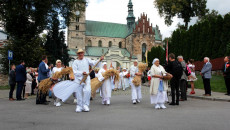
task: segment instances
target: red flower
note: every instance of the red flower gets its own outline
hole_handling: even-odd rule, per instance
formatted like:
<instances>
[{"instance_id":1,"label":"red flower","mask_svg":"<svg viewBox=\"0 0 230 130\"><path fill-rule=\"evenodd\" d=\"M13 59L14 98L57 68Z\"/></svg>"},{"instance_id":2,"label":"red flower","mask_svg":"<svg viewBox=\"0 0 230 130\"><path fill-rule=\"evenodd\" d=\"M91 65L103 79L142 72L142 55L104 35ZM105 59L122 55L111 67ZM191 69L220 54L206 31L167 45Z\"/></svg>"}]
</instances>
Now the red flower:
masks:
<instances>
[{"instance_id":1,"label":"red flower","mask_svg":"<svg viewBox=\"0 0 230 130\"><path fill-rule=\"evenodd\" d=\"M230 64L227 64L226 67L227 69L230 65Z\"/></svg>"}]
</instances>

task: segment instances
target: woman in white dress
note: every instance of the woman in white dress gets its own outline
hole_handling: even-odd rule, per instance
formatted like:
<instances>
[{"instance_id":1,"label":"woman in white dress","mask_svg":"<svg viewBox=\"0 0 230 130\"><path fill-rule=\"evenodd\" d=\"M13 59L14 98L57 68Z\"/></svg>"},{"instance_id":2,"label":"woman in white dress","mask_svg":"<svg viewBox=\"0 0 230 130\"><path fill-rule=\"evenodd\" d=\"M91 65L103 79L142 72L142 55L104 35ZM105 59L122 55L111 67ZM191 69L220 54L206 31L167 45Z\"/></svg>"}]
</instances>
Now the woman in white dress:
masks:
<instances>
[{"instance_id":1,"label":"woman in white dress","mask_svg":"<svg viewBox=\"0 0 230 130\"><path fill-rule=\"evenodd\" d=\"M167 93L168 85L168 81L164 80L163 81L163 76L166 75L167 72L165 70L160 64L159 59L155 58L153 61L153 64L151 68L151 74L152 78L151 79L150 92L150 96L151 104L155 104L155 109L161 109L159 108L166 109L166 106L163 104L168 101Z\"/></svg>"},{"instance_id":2,"label":"woman in white dress","mask_svg":"<svg viewBox=\"0 0 230 130\"><path fill-rule=\"evenodd\" d=\"M26 100L31 92L32 84L33 79L31 75L30 76L31 71L29 68L27 71L27 77L25 89L25 98Z\"/></svg>"},{"instance_id":3,"label":"woman in white dress","mask_svg":"<svg viewBox=\"0 0 230 130\"><path fill-rule=\"evenodd\" d=\"M57 60L56 63L56 67L54 67L52 71L51 76L57 72L58 72L62 71L63 67L62 69L62 64L61 60ZM61 105L60 99L58 98L53 94L53 95L52 96L54 100L54 104L56 107L60 107ZM52 93L53 93L53 86L51 89ZM58 81L61 81L63 79L58 79Z\"/></svg>"},{"instance_id":4,"label":"woman in white dress","mask_svg":"<svg viewBox=\"0 0 230 130\"><path fill-rule=\"evenodd\" d=\"M193 58L192 60L191 58L188 62L188 67L189 67L191 71L191 75L189 76L188 77L188 82L190 82L191 86L191 90L190 94L195 94L194 87L194 81L198 80L197 79L197 78L195 74L195 65L193 64L194 62Z\"/></svg>"},{"instance_id":5,"label":"woman in white dress","mask_svg":"<svg viewBox=\"0 0 230 130\"><path fill-rule=\"evenodd\" d=\"M101 75L107 71L107 65L108 64L104 63L102 64L102 68L100 69L98 73L99 73L98 81L99 79L99 81L103 81L104 79L104 81L101 88L102 102L103 105L110 105L111 93L112 93L111 82L111 78L109 78L105 80L103 76Z\"/></svg>"},{"instance_id":6,"label":"woman in white dress","mask_svg":"<svg viewBox=\"0 0 230 130\"><path fill-rule=\"evenodd\" d=\"M123 88L124 92L129 86L129 81L130 83L129 79L129 75L128 77L129 73L128 73L126 68L123 68L122 78Z\"/></svg>"}]
</instances>

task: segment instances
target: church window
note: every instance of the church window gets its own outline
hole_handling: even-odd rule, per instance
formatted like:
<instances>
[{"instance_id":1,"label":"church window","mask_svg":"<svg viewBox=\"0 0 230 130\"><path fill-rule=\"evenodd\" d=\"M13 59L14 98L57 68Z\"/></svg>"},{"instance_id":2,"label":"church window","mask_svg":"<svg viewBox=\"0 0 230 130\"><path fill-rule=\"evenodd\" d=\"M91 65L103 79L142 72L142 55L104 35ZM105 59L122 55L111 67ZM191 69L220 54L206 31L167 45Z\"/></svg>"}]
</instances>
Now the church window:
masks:
<instances>
[{"instance_id":1,"label":"church window","mask_svg":"<svg viewBox=\"0 0 230 130\"><path fill-rule=\"evenodd\" d=\"M79 22L79 17L77 17L76 20L76 22Z\"/></svg>"},{"instance_id":2,"label":"church window","mask_svg":"<svg viewBox=\"0 0 230 130\"><path fill-rule=\"evenodd\" d=\"M77 25L76 28L76 30L79 30L79 25Z\"/></svg>"},{"instance_id":3,"label":"church window","mask_svg":"<svg viewBox=\"0 0 230 130\"><path fill-rule=\"evenodd\" d=\"M109 47L112 47L112 41L109 41Z\"/></svg>"},{"instance_id":4,"label":"church window","mask_svg":"<svg viewBox=\"0 0 230 130\"><path fill-rule=\"evenodd\" d=\"M145 55L146 51L146 43L143 43L142 46L142 61L145 61L146 59Z\"/></svg>"},{"instance_id":5,"label":"church window","mask_svg":"<svg viewBox=\"0 0 230 130\"><path fill-rule=\"evenodd\" d=\"M119 42L119 48L122 48L122 42Z\"/></svg>"},{"instance_id":6,"label":"church window","mask_svg":"<svg viewBox=\"0 0 230 130\"><path fill-rule=\"evenodd\" d=\"M98 47L102 47L102 41L100 39L98 42Z\"/></svg>"},{"instance_id":7,"label":"church window","mask_svg":"<svg viewBox=\"0 0 230 130\"><path fill-rule=\"evenodd\" d=\"M90 40L88 40L88 46L92 46L92 41Z\"/></svg>"}]
</instances>

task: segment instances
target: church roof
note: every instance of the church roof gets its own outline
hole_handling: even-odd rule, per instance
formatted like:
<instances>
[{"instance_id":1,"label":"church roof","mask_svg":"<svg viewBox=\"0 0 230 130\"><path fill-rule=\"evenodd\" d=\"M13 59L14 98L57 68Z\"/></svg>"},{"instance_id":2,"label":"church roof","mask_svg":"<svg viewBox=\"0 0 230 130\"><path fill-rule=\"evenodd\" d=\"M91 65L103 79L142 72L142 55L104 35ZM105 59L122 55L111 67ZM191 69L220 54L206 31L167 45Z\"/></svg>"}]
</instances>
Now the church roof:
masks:
<instances>
[{"instance_id":1,"label":"church roof","mask_svg":"<svg viewBox=\"0 0 230 130\"><path fill-rule=\"evenodd\" d=\"M104 37L121 38L126 38L131 33L128 30L128 26L125 24L114 23L106 22L94 21L86 20L86 36L93 36ZM157 27L153 27L153 31L155 32L155 40L161 41L162 40L158 30Z\"/></svg>"},{"instance_id":2,"label":"church roof","mask_svg":"<svg viewBox=\"0 0 230 130\"><path fill-rule=\"evenodd\" d=\"M127 37L129 33L128 32L128 28L126 24L111 23L107 22L92 21L86 20L86 36L93 36L106 37L121 38L125 38Z\"/></svg>"},{"instance_id":3,"label":"church roof","mask_svg":"<svg viewBox=\"0 0 230 130\"><path fill-rule=\"evenodd\" d=\"M86 47L85 56L99 57L101 56L109 50L107 49L111 49L107 47L97 47L93 46L91 47ZM128 49L121 48L118 48L121 52L123 56L128 57L130 57L130 53L126 50ZM76 53L78 49L69 49L68 54L71 56L76 56ZM136 56L132 56L132 58L136 59Z\"/></svg>"}]
</instances>

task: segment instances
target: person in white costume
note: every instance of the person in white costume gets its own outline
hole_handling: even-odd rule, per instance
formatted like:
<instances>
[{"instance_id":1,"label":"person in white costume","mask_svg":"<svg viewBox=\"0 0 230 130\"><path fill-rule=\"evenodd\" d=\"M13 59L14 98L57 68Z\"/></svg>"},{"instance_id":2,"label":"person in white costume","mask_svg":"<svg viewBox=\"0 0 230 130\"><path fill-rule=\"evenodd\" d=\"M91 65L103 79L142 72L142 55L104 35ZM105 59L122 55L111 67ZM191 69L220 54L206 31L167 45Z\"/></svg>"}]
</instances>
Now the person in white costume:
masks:
<instances>
[{"instance_id":1,"label":"person in white costume","mask_svg":"<svg viewBox=\"0 0 230 130\"><path fill-rule=\"evenodd\" d=\"M103 76L101 75L107 71L107 65L108 64L104 63L103 62L102 67L99 71L98 74L99 72L99 78L98 76L99 81L103 81L104 79L104 81L101 88L102 102L103 105L110 105L110 101L112 90L111 82L111 78L109 78L105 80Z\"/></svg>"},{"instance_id":2,"label":"person in white costume","mask_svg":"<svg viewBox=\"0 0 230 130\"><path fill-rule=\"evenodd\" d=\"M55 85L53 90L56 97L60 98L64 102L71 96L73 92L76 92L77 102L76 112L83 112L81 111L89 112L90 110L89 106L90 106L91 87L90 77L89 74L86 80L84 84L84 82L80 84L81 80L82 82L83 77L89 73L89 65L94 66L99 61L95 61L88 58L84 58L84 51L81 49L80 48L77 52L77 54L78 58L73 62L72 66L75 78L74 81L63 81ZM100 62L102 59L103 61L104 57L103 55L100 59Z\"/></svg>"},{"instance_id":3,"label":"person in white costume","mask_svg":"<svg viewBox=\"0 0 230 130\"><path fill-rule=\"evenodd\" d=\"M61 60L57 60L56 63L56 67L54 67L51 73L51 78L52 76L53 75L57 72L60 72L63 68L62 69L62 64ZM60 99L58 98L53 94L52 98L53 96L54 101L54 105L58 107L62 106L61 105ZM53 93L53 86L51 89L52 93ZM61 81L61 79L57 79L60 81Z\"/></svg>"},{"instance_id":4,"label":"person in white costume","mask_svg":"<svg viewBox=\"0 0 230 130\"><path fill-rule=\"evenodd\" d=\"M161 109L159 108L166 109L166 106L163 104L168 101L167 92L166 92L168 88L168 81L164 80L163 81L163 76L166 75L167 72L165 70L160 64L159 59L155 58L153 61L153 64L151 68L151 76L152 76L150 88L150 96L151 104L155 104L155 109Z\"/></svg>"},{"instance_id":5,"label":"person in white costume","mask_svg":"<svg viewBox=\"0 0 230 130\"><path fill-rule=\"evenodd\" d=\"M118 67L117 70L119 74L119 79L120 80L116 81L115 86L116 89L120 90L122 87L122 79L121 81L122 76L122 72L120 72L120 67Z\"/></svg>"},{"instance_id":6,"label":"person in white costume","mask_svg":"<svg viewBox=\"0 0 230 130\"><path fill-rule=\"evenodd\" d=\"M130 81L132 96L132 100L133 104L140 103L140 99L142 98L141 91L141 86L142 85L136 86L132 83L133 78L137 75L138 76L142 76L142 73L138 73L138 61L136 61L138 60L134 61L134 65L131 66L130 71Z\"/></svg>"},{"instance_id":7,"label":"person in white costume","mask_svg":"<svg viewBox=\"0 0 230 130\"><path fill-rule=\"evenodd\" d=\"M125 68L123 68L122 78L123 90L125 91L129 86L129 77L127 77L128 75L127 69Z\"/></svg>"}]
</instances>

